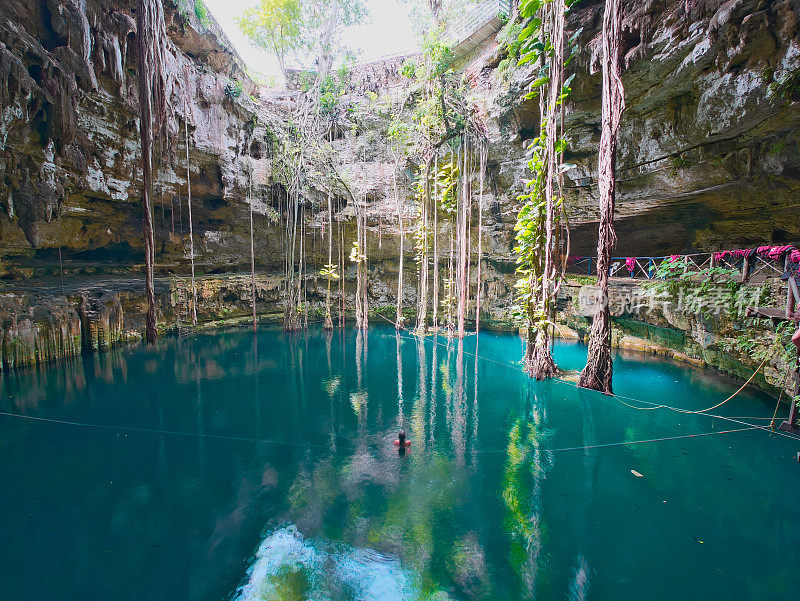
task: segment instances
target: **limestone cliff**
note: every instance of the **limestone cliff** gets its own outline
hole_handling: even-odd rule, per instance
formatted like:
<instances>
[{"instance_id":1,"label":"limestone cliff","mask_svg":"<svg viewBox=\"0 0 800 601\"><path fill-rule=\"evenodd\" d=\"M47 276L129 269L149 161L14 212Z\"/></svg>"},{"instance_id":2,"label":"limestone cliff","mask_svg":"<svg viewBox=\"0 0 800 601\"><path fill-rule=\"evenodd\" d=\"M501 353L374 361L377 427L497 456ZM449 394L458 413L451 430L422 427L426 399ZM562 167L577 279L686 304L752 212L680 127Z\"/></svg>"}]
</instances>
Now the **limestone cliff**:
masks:
<instances>
[{"instance_id":1,"label":"limestone cliff","mask_svg":"<svg viewBox=\"0 0 800 601\"><path fill-rule=\"evenodd\" d=\"M618 255L655 255L753 245L768 242L800 242L800 141L797 130L800 119L800 3L795 0L708 0L693 2L666 0L642 0L624 3L623 42L625 102L619 149L617 213ZM578 42L579 52L573 64L576 75L567 115L570 150L567 159L578 166L567 174L574 254L594 254L596 235L596 151L600 133L600 30L603 2L586 0L574 4L567 23L571 33L583 28ZM490 106L498 126L493 155L502 190L521 191L525 170L518 143L536 135L538 116L536 101L519 102L532 78L532 68L521 68L501 75L494 69L504 54L497 52L484 56L484 70L495 93Z\"/></svg>"},{"instance_id":2,"label":"limestone cliff","mask_svg":"<svg viewBox=\"0 0 800 601\"><path fill-rule=\"evenodd\" d=\"M85 265L109 265L118 269L142 263L138 113L134 2L130 0L50 0L39 2L11 0L0 8L0 133L4 144L0 162L0 201L5 209L0 220L0 271L36 269L39 276L59 264L58 254L73 270ZM221 253L214 242L239 229L245 213L241 202L249 184L244 164L258 172L270 172L271 128L281 124L280 111L264 104L215 22L201 23L192 11L181 15L169 1L165 2L170 40L168 58L171 142L163 154L158 173L154 211L159 243L159 265L187 263L188 245L185 128L188 123L191 179L199 239L207 238L216 263L239 261L236 247ZM254 195L263 196L264 186L256 180Z\"/></svg>"}]
</instances>

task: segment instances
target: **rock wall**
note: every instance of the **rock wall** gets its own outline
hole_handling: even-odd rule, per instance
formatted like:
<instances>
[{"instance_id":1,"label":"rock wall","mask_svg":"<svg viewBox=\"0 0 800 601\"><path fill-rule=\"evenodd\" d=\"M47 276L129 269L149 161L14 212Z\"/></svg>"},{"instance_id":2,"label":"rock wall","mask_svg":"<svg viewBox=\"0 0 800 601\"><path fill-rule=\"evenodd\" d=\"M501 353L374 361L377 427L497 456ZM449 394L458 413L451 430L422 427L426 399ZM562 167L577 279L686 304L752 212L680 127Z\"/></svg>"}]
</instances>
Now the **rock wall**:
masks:
<instances>
[{"instance_id":1,"label":"rock wall","mask_svg":"<svg viewBox=\"0 0 800 601\"><path fill-rule=\"evenodd\" d=\"M626 106L622 120L618 160L618 186L616 225L619 239L616 254L646 256L754 245L769 242L800 242L800 216L797 200L800 189L800 37L800 3L795 0L705 0L693 2L667 0L642 0L623 3L623 78ZM578 40L579 53L572 65L576 72L566 116L570 148L566 159L578 166L566 175L574 254L590 255L595 252L597 217L596 151L600 135L600 32L603 2L586 0L574 4L567 19L570 32L583 28ZM517 68L506 74L493 69L504 55L497 51L488 53L475 73L483 75L495 91L489 107L496 126L492 157L502 190L521 192L526 169L518 145L538 132L538 100L519 102L533 76L533 67Z\"/></svg>"},{"instance_id":2,"label":"rock wall","mask_svg":"<svg viewBox=\"0 0 800 601\"><path fill-rule=\"evenodd\" d=\"M106 265L118 270L135 269L143 262L141 224L135 4L133 0L9 0L0 7L0 137L4 143L0 162L0 273L10 277L51 272L62 262L71 267ZM186 130L188 125L190 177L198 238L210 240L199 260L212 264L235 260L230 256L245 237L246 206L241 202L248 192L248 170L258 174L271 172L270 150L275 128L284 121L280 108L260 102L256 89L213 20L201 24L193 11L181 14L169 0L165 2L169 43L167 58L170 136L161 158L153 210L159 243L158 264L181 266L188 261ZM269 178L255 177L253 195L262 199L268 194ZM222 255L212 241L232 233L233 249Z\"/></svg>"},{"instance_id":3,"label":"rock wall","mask_svg":"<svg viewBox=\"0 0 800 601\"><path fill-rule=\"evenodd\" d=\"M641 281L624 278L611 278L609 292L612 317L612 345L616 348L639 351L701 366L709 366L744 380L749 379L760 366L752 381L753 385L778 396L783 391L784 399L791 398L795 385L793 379L786 376L794 371L795 358L787 359L775 343L776 339L775 329L769 320L747 319L726 312L698 311L681 308L677 299L664 298L661 302L645 303L640 307L630 299L645 299ZM570 277L560 291L558 320L563 336L587 342L591 326L591 317L581 310L578 300L583 286L595 284L594 278ZM777 280L768 280L764 285L763 301L774 306L785 298L785 287ZM762 368L751 352L756 349L765 353L767 358ZM753 349L748 350L740 343L745 339L753 342ZM780 342L788 342L784 335Z\"/></svg>"}]
</instances>

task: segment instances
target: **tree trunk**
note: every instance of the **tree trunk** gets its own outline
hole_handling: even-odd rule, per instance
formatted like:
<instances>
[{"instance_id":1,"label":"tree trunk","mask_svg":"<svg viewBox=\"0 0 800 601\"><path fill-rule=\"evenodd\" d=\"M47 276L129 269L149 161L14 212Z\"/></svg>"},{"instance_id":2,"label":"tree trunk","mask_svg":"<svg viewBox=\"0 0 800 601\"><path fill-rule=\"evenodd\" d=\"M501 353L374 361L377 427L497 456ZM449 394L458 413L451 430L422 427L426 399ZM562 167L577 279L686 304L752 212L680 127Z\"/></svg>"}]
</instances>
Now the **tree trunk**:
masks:
<instances>
[{"instance_id":1,"label":"tree trunk","mask_svg":"<svg viewBox=\"0 0 800 601\"><path fill-rule=\"evenodd\" d=\"M546 165L543 184L544 204L544 218L542 223L544 235L543 251L539 251L539 268L531 271L530 286L534 300L529 307L526 355L526 371L537 380L548 379L557 373L557 368L552 356L552 323L555 317L554 299L557 283L557 271L555 265L555 249L559 219L555 212L554 186L560 179L559 158L555 146L559 131L558 105L563 89L563 60L564 18L565 6L562 0L547 4L543 9L543 35L550 39L553 49L548 56L548 72L550 80L547 89L547 97L540 95L540 108L541 122L544 126L545 142L544 158Z\"/></svg>"},{"instance_id":2,"label":"tree trunk","mask_svg":"<svg viewBox=\"0 0 800 601\"><path fill-rule=\"evenodd\" d=\"M612 394L612 369L610 312L608 305L608 278L611 252L616 240L613 225L613 218L615 199L615 152L621 115L624 108L624 91L619 72L620 15L619 0L606 0L603 22L602 119L602 128L598 162L598 176L600 219L597 250L598 285L595 314L589 339L587 364L580 376L579 386Z\"/></svg>"}]
</instances>

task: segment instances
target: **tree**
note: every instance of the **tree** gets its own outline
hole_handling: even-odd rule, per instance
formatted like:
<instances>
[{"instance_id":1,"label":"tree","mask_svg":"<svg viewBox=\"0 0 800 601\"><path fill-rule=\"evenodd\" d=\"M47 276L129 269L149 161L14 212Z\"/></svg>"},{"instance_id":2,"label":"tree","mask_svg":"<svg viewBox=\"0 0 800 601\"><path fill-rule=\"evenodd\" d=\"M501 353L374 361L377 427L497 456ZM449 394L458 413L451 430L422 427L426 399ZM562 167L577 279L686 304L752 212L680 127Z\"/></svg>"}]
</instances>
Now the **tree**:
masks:
<instances>
[{"instance_id":1,"label":"tree","mask_svg":"<svg viewBox=\"0 0 800 601\"><path fill-rule=\"evenodd\" d=\"M274 54L277 59L285 80L287 71L286 63L287 55L301 48L305 42L303 37L304 25L304 17L299 0L260 0L259 5L246 9L242 15L236 18L236 22L252 44Z\"/></svg>"},{"instance_id":2,"label":"tree","mask_svg":"<svg viewBox=\"0 0 800 601\"><path fill-rule=\"evenodd\" d=\"M612 394L612 369L610 313L608 303L608 277L611 251L616 241L613 225L613 218L615 199L615 153L621 114L624 109L624 89L620 78L619 63L619 53L621 22L618 0L606 0L603 20L602 37L603 62L602 69L602 127L598 161L598 179L600 218L597 249L597 268L598 276L596 309L589 339L587 364L580 376L579 386L601 391L607 394Z\"/></svg>"},{"instance_id":3,"label":"tree","mask_svg":"<svg viewBox=\"0 0 800 601\"><path fill-rule=\"evenodd\" d=\"M137 39L139 63L138 81L139 85L140 115L140 130L142 161L142 176L143 232L145 244L146 293L148 305L146 320L146 340L148 344L154 344L156 340L156 319L154 281L154 234L151 202L153 191L153 148L156 137L163 143L166 138L167 109L165 56L166 31L164 20L163 8L161 0L138 0L137 15Z\"/></svg>"},{"instance_id":4,"label":"tree","mask_svg":"<svg viewBox=\"0 0 800 601\"><path fill-rule=\"evenodd\" d=\"M342 40L344 29L360 23L370 14L364 0L308 0L304 5L304 27L305 45L316 59L317 87L321 87L330 75L333 63L344 51L346 47Z\"/></svg>"}]
</instances>

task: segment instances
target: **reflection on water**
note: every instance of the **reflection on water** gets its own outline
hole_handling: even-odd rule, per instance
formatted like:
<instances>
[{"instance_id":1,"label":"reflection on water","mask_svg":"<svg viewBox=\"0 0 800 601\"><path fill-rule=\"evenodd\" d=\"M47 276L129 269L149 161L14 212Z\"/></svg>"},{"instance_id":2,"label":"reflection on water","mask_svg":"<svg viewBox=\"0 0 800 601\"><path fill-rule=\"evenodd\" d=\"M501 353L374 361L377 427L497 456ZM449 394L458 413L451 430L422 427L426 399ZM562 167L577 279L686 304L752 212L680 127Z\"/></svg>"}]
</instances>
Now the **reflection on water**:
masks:
<instances>
[{"instance_id":1,"label":"reflection on water","mask_svg":"<svg viewBox=\"0 0 800 601\"><path fill-rule=\"evenodd\" d=\"M2 374L0 411L51 422L0 415L0 598L235 599L620 599L726 598L790 599L799 556L800 494L794 442L755 432L602 447L596 445L729 429L731 425L705 416L633 410L603 396L557 383L533 383L514 366L521 348L516 337L485 333L462 342L398 336L386 327L363 332L234 332L163 341L154 350L137 347L36 369ZM668 364L621 356L616 364L615 386L621 394L696 408L712 405L736 388L731 382ZM722 408L728 415L771 416L775 404L759 395L743 394ZM586 357L580 346L558 346L559 364L580 369ZM406 429L413 446L403 457L393 444L399 429Z\"/></svg>"},{"instance_id":2,"label":"reflection on water","mask_svg":"<svg viewBox=\"0 0 800 601\"><path fill-rule=\"evenodd\" d=\"M355 549L345 545L319 540L304 541L302 535L292 526L282 528L268 535L260 545L255 561L248 571L248 582L242 586L235 597L236 601L291 601L303 599L357 599L367 601L397 601L414 598L419 594L407 572L401 567L397 559L384 556L370 549Z\"/></svg>"}]
</instances>

